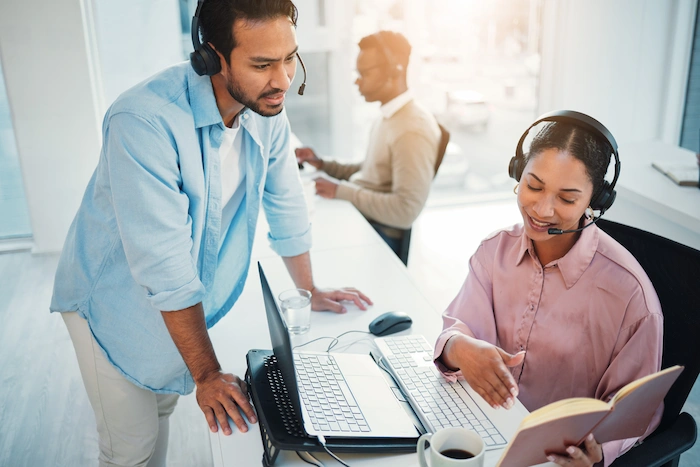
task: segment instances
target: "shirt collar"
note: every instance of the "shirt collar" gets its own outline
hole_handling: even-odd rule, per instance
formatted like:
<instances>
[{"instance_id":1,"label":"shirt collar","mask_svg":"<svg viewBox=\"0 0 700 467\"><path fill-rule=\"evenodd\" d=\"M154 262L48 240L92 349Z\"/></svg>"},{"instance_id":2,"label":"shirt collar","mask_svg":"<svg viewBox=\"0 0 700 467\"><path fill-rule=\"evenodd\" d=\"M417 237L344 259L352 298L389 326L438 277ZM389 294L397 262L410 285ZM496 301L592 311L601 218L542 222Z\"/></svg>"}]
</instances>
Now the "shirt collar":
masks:
<instances>
[{"instance_id":1,"label":"shirt collar","mask_svg":"<svg viewBox=\"0 0 700 467\"><path fill-rule=\"evenodd\" d=\"M551 267L556 265L561 273L567 289L572 287L580 278L588 268L597 250L599 239L599 230L597 226L592 226L581 231L580 237L569 251L561 258L552 262L545 266ZM537 260L532 240L525 234L525 230L523 229L518 253L516 257L516 266L522 262L527 253L533 260Z\"/></svg>"},{"instance_id":2,"label":"shirt collar","mask_svg":"<svg viewBox=\"0 0 700 467\"><path fill-rule=\"evenodd\" d=\"M408 103L413 99L413 97L409 90L404 92L380 107L380 109L384 118L387 119L391 118L394 114Z\"/></svg>"},{"instance_id":3,"label":"shirt collar","mask_svg":"<svg viewBox=\"0 0 700 467\"><path fill-rule=\"evenodd\" d=\"M190 107L191 105L195 126L197 128L218 124L223 124L222 118L217 106L210 76L198 76L191 66L188 66L187 80L188 84Z\"/></svg>"}]
</instances>

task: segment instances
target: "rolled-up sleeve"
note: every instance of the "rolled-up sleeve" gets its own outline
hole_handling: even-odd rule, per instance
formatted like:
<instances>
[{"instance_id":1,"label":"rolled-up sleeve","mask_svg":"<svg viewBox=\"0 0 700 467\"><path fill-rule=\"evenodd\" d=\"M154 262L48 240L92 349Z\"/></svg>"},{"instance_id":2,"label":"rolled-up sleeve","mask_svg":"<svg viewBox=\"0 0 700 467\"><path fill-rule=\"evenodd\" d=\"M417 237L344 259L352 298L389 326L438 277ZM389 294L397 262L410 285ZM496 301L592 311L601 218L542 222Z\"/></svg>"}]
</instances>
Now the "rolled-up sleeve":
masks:
<instances>
[{"instance_id":1,"label":"rolled-up sleeve","mask_svg":"<svg viewBox=\"0 0 700 467\"><path fill-rule=\"evenodd\" d=\"M270 152L267 176L263 196L263 206L270 230L268 234L268 239L273 250L281 256L288 257L295 256L307 252L311 247L311 227L309 222L308 211L296 160L289 146L290 129L286 116L283 112L277 119L277 124L273 127L274 137Z\"/></svg>"},{"instance_id":2,"label":"rolled-up sleeve","mask_svg":"<svg viewBox=\"0 0 700 467\"><path fill-rule=\"evenodd\" d=\"M194 305L203 299L205 291L192 256L192 221L188 213L189 197L180 190L181 182L177 153L171 140L163 129L138 116L126 113L119 113L111 116L105 136L105 155L108 164L113 206L121 239L132 276L144 288L152 307L164 311L179 310Z\"/></svg>"},{"instance_id":3,"label":"rolled-up sleeve","mask_svg":"<svg viewBox=\"0 0 700 467\"><path fill-rule=\"evenodd\" d=\"M436 343L434 353L434 360L438 368L447 379L454 380L462 373L451 371L442 364L439 359L448 340L455 335L462 334L486 341L496 346L497 340L496 325L493 310L492 281L489 273L478 257L484 254L483 244L472 257L469 263L469 271L464 283L458 294L443 314L443 330Z\"/></svg>"}]
</instances>

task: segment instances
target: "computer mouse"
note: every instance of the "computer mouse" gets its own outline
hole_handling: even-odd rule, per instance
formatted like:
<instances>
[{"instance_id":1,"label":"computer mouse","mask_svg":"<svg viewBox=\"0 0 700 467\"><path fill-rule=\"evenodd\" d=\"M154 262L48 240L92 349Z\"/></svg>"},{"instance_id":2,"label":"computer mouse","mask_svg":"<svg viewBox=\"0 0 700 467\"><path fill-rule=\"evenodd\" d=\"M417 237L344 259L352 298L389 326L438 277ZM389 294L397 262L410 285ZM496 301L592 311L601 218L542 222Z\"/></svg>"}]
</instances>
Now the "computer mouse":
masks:
<instances>
[{"instance_id":1,"label":"computer mouse","mask_svg":"<svg viewBox=\"0 0 700 467\"><path fill-rule=\"evenodd\" d=\"M369 324L369 331L376 336L384 336L408 329L412 324L412 319L406 313L395 311L387 312L379 316Z\"/></svg>"}]
</instances>

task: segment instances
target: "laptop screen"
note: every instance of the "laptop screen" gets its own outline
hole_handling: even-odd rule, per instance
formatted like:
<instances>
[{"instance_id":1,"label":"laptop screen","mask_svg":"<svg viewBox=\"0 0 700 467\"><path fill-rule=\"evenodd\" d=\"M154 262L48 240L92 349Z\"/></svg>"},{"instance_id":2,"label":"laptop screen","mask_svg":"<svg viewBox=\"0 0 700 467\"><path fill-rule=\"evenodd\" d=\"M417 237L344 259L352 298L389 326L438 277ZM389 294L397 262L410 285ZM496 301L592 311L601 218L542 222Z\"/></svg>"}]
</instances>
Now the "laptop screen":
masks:
<instances>
[{"instance_id":1,"label":"laptop screen","mask_svg":"<svg viewBox=\"0 0 700 467\"><path fill-rule=\"evenodd\" d=\"M301 405L299 396L294 364L292 349L287 326L280 312L262 268L258 261L258 268L262 289L269 331L274 354L276 358L287 388L291 402L298 420L302 420Z\"/></svg>"}]
</instances>

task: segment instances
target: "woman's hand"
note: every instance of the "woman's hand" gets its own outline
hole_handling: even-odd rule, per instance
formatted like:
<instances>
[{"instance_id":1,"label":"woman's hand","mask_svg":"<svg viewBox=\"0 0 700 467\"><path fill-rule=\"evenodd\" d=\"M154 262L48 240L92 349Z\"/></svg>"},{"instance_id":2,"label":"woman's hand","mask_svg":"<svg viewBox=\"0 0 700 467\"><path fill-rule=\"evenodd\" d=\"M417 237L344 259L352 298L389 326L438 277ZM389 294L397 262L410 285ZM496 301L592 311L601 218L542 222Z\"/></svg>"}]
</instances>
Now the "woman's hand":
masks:
<instances>
[{"instance_id":1,"label":"woman's hand","mask_svg":"<svg viewBox=\"0 0 700 467\"><path fill-rule=\"evenodd\" d=\"M585 440L582 447L570 446L567 449L568 456L564 456L555 454L547 454L548 460L562 466L571 467L590 467L603 460L603 456L602 445L597 443L592 434L589 434Z\"/></svg>"},{"instance_id":2,"label":"woman's hand","mask_svg":"<svg viewBox=\"0 0 700 467\"><path fill-rule=\"evenodd\" d=\"M443 362L449 366L461 370L462 374L471 387L483 397L485 401L495 408L501 406L507 409L511 408L518 393L517 385L508 367L516 366L522 363L525 355L524 351L511 355L502 349L484 341L461 334L449 339L443 351Z\"/></svg>"}]
</instances>

